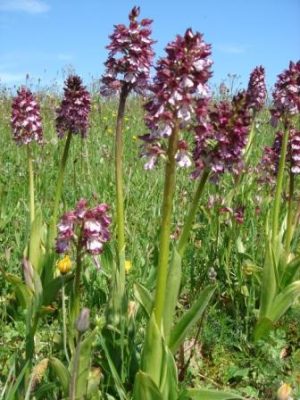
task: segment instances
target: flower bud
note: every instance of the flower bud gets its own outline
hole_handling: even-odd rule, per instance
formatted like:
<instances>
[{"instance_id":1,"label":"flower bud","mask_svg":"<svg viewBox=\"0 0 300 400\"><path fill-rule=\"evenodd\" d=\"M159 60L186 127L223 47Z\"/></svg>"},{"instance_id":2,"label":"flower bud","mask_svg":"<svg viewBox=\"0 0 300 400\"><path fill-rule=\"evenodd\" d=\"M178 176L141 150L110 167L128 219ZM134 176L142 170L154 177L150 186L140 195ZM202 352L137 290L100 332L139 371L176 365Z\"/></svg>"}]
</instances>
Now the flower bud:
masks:
<instances>
[{"instance_id":1,"label":"flower bud","mask_svg":"<svg viewBox=\"0 0 300 400\"><path fill-rule=\"evenodd\" d=\"M90 323L90 310L87 308L83 308L80 313L75 323L75 327L76 329L79 333L83 333L87 331L89 329Z\"/></svg>"}]
</instances>

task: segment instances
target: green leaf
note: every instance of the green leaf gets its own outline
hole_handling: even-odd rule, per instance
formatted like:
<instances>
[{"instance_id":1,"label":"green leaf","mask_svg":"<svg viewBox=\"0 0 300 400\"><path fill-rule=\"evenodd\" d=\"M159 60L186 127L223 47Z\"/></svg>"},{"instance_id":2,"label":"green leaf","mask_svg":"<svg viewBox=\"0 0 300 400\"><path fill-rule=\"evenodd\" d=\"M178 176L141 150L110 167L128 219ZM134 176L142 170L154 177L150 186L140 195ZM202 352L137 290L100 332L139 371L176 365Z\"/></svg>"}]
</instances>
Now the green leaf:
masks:
<instances>
[{"instance_id":1,"label":"green leaf","mask_svg":"<svg viewBox=\"0 0 300 400\"><path fill-rule=\"evenodd\" d=\"M171 263L169 267L167 281L167 286L163 317L164 329L164 333L166 342L168 342L169 337L173 322L177 301L180 288L182 270L181 266L182 258L174 247Z\"/></svg>"},{"instance_id":2,"label":"green leaf","mask_svg":"<svg viewBox=\"0 0 300 400\"><path fill-rule=\"evenodd\" d=\"M153 381L149 375L141 371L139 371L136 375L135 379L133 395L133 400L163 400L163 398L157 386Z\"/></svg>"},{"instance_id":3,"label":"green leaf","mask_svg":"<svg viewBox=\"0 0 300 400\"><path fill-rule=\"evenodd\" d=\"M267 335L273 327L273 321L266 317L262 317L257 321L254 332L254 340L256 341L261 339Z\"/></svg>"},{"instance_id":4,"label":"green leaf","mask_svg":"<svg viewBox=\"0 0 300 400\"><path fill-rule=\"evenodd\" d=\"M58 359L54 357L50 357L49 359L49 363L51 368L53 372L57 377L61 384L64 395L66 396L68 395L70 380L70 373L66 366Z\"/></svg>"},{"instance_id":5,"label":"green leaf","mask_svg":"<svg viewBox=\"0 0 300 400\"><path fill-rule=\"evenodd\" d=\"M239 395L226 392L227 391L223 391L200 389L188 389L180 396L178 400L230 400L239 399L243 400L244 398Z\"/></svg>"},{"instance_id":6,"label":"green leaf","mask_svg":"<svg viewBox=\"0 0 300 400\"><path fill-rule=\"evenodd\" d=\"M94 339L96 334L96 330L92 331L80 344L80 350L79 365L77 377L76 382L76 396L80 399L86 397L88 381L88 377L90 372L91 354L91 350ZM74 354L71 360L70 366L73 371L74 356L76 355Z\"/></svg>"},{"instance_id":7,"label":"green leaf","mask_svg":"<svg viewBox=\"0 0 300 400\"><path fill-rule=\"evenodd\" d=\"M272 306L273 301L276 294L277 288L276 271L275 258L273 254L271 240L267 244L267 249L265 259L262 278L261 289L260 304L259 319L261 319L268 316L269 311Z\"/></svg>"},{"instance_id":8,"label":"green leaf","mask_svg":"<svg viewBox=\"0 0 300 400\"><path fill-rule=\"evenodd\" d=\"M133 289L134 291L134 295L136 299L139 303L149 318L151 314L153 306L153 298L151 294L146 287L137 282L134 285Z\"/></svg>"},{"instance_id":9,"label":"green leaf","mask_svg":"<svg viewBox=\"0 0 300 400\"><path fill-rule=\"evenodd\" d=\"M159 388L161 392L164 399L178 399L178 381L177 377L178 377L177 369L173 354L170 351L165 345L164 348L164 356L162 362L162 369L161 380Z\"/></svg>"},{"instance_id":10,"label":"green leaf","mask_svg":"<svg viewBox=\"0 0 300 400\"><path fill-rule=\"evenodd\" d=\"M19 388L19 387L22 383L23 378L26 372L27 368L29 364L29 361L27 361L22 369L15 382L11 385L7 394L5 398L5 400L15 400L16 398L16 394Z\"/></svg>"},{"instance_id":11,"label":"green leaf","mask_svg":"<svg viewBox=\"0 0 300 400\"><path fill-rule=\"evenodd\" d=\"M126 392L123 386L122 381L116 369L113 361L106 345L105 340L103 336L100 336L100 342L106 358L108 362L111 374L115 384L119 397L120 400L125 400L127 399Z\"/></svg>"},{"instance_id":12,"label":"green leaf","mask_svg":"<svg viewBox=\"0 0 300 400\"><path fill-rule=\"evenodd\" d=\"M21 278L16 275L8 273L5 273L4 278L10 283L14 286L15 291L17 298L21 305L23 309L27 308L28 309L31 303L32 296L33 294L31 290L28 287L22 280Z\"/></svg>"},{"instance_id":13,"label":"green leaf","mask_svg":"<svg viewBox=\"0 0 300 400\"><path fill-rule=\"evenodd\" d=\"M295 301L300 295L300 280L294 282L289 285L275 297L272 307L269 314L269 318L274 322L277 322L282 315L292 306Z\"/></svg>"},{"instance_id":14,"label":"green leaf","mask_svg":"<svg viewBox=\"0 0 300 400\"><path fill-rule=\"evenodd\" d=\"M300 267L300 255L298 256L297 256L287 264L282 276L281 285L281 287L285 287L291 283L294 279L297 272Z\"/></svg>"},{"instance_id":15,"label":"green leaf","mask_svg":"<svg viewBox=\"0 0 300 400\"><path fill-rule=\"evenodd\" d=\"M55 299L59 290L62 288L63 284L65 284L72 280L74 276L74 274L68 274L63 277L60 276L55 278L43 288L43 296L42 305L46 306L51 304Z\"/></svg>"},{"instance_id":16,"label":"green leaf","mask_svg":"<svg viewBox=\"0 0 300 400\"><path fill-rule=\"evenodd\" d=\"M144 345L142 358L141 365L141 369L148 374L155 384L159 387L161 380L162 365L163 365L162 361L164 352L164 345L162 336L160 331L157 325L154 313L153 312L148 322L146 335Z\"/></svg>"},{"instance_id":17,"label":"green leaf","mask_svg":"<svg viewBox=\"0 0 300 400\"><path fill-rule=\"evenodd\" d=\"M30 239L28 251L28 257L34 269L41 275L41 270L43 263L44 254L43 243L43 238L45 233L45 229L43 225L43 222L41 210L36 211L36 215L31 227Z\"/></svg>"},{"instance_id":18,"label":"green leaf","mask_svg":"<svg viewBox=\"0 0 300 400\"><path fill-rule=\"evenodd\" d=\"M214 285L209 285L202 291L198 299L188 311L184 314L171 331L169 343L169 347L174 355L178 349L183 342L189 330L194 327L199 320L202 316L205 311L214 292L217 286Z\"/></svg>"}]
</instances>

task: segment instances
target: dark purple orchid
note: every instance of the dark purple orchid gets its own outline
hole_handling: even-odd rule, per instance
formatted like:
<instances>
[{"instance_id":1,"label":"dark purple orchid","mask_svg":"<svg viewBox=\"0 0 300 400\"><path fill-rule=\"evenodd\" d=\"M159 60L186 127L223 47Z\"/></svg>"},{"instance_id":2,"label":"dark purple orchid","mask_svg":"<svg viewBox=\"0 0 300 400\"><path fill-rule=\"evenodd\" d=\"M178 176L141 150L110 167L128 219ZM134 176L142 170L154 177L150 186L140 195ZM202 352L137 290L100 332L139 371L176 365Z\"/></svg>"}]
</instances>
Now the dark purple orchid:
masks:
<instances>
[{"instance_id":1,"label":"dark purple orchid","mask_svg":"<svg viewBox=\"0 0 300 400\"><path fill-rule=\"evenodd\" d=\"M262 166L261 171L262 176L261 180L271 183L275 183L275 179L278 171L280 156L281 148L282 144L283 132L280 131L276 133L275 139L272 146L265 147L264 152L262 159L261 166ZM288 147L286 159L287 164L292 174L300 174L300 132L293 128L290 128L289 137Z\"/></svg>"},{"instance_id":2,"label":"dark purple orchid","mask_svg":"<svg viewBox=\"0 0 300 400\"><path fill-rule=\"evenodd\" d=\"M84 139L87 135L89 113L91 109L91 103L90 94L82 84L82 81L80 77L75 75L70 75L65 82L64 97L59 108L57 110L56 126L59 138L61 138L70 132L73 134L80 134Z\"/></svg>"},{"instance_id":3,"label":"dark purple orchid","mask_svg":"<svg viewBox=\"0 0 300 400\"><path fill-rule=\"evenodd\" d=\"M293 129L291 133L290 140L290 150L291 168L291 172L295 174L300 174L300 132L295 129Z\"/></svg>"},{"instance_id":4,"label":"dark purple orchid","mask_svg":"<svg viewBox=\"0 0 300 400\"><path fill-rule=\"evenodd\" d=\"M273 98L274 106L271 111L272 115L272 123L275 127L277 124L279 119L284 115L294 115L300 113L300 61L295 63L290 61L289 68L281 73L278 77L273 94Z\"/></svg>"},{"instance_id":5,"label":"dark purple orchid","mask_svg":"<svg viewBox=\"0 0 300 400\"><path fill-rule=\"evenodd\" d=\"M266 89L265 78L265 71L262 66L258 66L251 72L247 92L247 97L248 107L252 109L256 112L260 111L263 107L265 103L267 93Z\"/></svg>"},{"instance_id":6,"label":"dark purple orchid","mask_svg":"<svg viewBox=\"0 0 300 400\"><path fill-rule=\"evenodd\" d=\"M109 240L110 236L108 228L111 222L111 218L107 215L108 205L104 203L92 208L87 208L87 200L81 199L77 204L75 210L67 212L63 215L58 225L58 236L56 240L56 251L60 254L69 252L72 241L80 240L80 246L88 253L94 255L102 253L104 243Z\"/></svg>"},{"instance_id":7,"label":"dark purple orchid","mask_svg":"<svg viewBox=\"0 0 300 400\"><path fill-rule=\"evenodd\" d=\"M168 138L176 126L187 129L193 124L196 114L199 118L206 113L207 105L210 98L210 91L206 81L212 76L211 68L212 62L209 57L211 53L211 46L205 43L201 34L188 29L183 36L177 36L175 40L167 45L166 50L167 56L159 60L156 67L156 74L153 85L149 88L151 92L150 99L145 106L146 111L145 122L150 131L150 133L141 137L146 143L145 147L149 149L149 143L152 144L151 148L156 149L163 146L157 144L164 138ZM180 166L189 166L188 154L186 142L180 141L176 158ZM149 152L151 159L151 166L153 167L158 155L165 153L163 152ZM146 163L147 169L150 163Z\"/></svg>"},{"instance_id":8,"label":"dark purple orchid","mask_svg":"<svg viewBox=\"0 0 300 400\"><path fill-rule=\"evenodd\" d=\"M246 144L251 122L249 111L247 104L247 95L245 91L236 95L231 102L223 101L213 104L210 108L206 117L200 119L198 124L195 129L196 134L195 141L194 158L196 169L193 175L196 178L204 168L211 169L214 174L222 173L228 170L233 171L237 171L241 165L243 152Z\"/></svg>"},{"instance_id":9,"label":"dark purple orchid","mask_svg":"<svg viewBox=\"0 0 300 400\"><path fill-rule=\"evenodd\" d=\"M11 123L12 128L13 132L13 137L17 144L27 144L33 141L40 143L44 142L43 141L43 136L40 112L40 108L37 102L32 93L29 89L23 87L17 91L17 96L13 100L12 106Z\"/></svg>"},{"instance_id":10,"label":"dark purple orchid","mask_svg":"<svg viewBox=\"0 0 300 400\"><path fill-rule=\"evenodd\" d=\"M154 42L151 38L151 28L152 20L143 18L140 22L136 20L140 13L140 7L134 7L129 15L129 27L121 24L115 26L114 33L110 36L111 42L107 48L110 52L107 60L105 64L106 68L105 74L102 76L100 92L104 96L109 96L118 93L125 83L128 93L132 90L138 93L143 93L148 88L150 69L154 55L152 48Z\"/></svg>"}]
</instances>

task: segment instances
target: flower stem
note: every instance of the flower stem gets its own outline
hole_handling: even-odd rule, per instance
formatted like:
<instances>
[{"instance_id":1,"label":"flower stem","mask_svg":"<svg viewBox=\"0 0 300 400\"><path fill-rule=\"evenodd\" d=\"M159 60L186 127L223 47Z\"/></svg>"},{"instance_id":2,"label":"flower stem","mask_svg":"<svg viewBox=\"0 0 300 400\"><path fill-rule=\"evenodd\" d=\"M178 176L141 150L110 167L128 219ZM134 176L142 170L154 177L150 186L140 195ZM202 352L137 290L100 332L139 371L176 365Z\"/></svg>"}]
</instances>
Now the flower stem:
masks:
<instances>
[{"instance_id":1,"label":"flower stem","mask_svg":"<svg viewBox=\"0 0 300 400\"><path fill-rule=\"evenodd\" d=\"M249 158L251 154L251 150L252 150L255 133L255 115L254 115L250 130L249 136L248 137L248 141L245 149L244 156L244 161L245 165L248 165Z\"/></svg>"},{"instance_id":2,"label":"flower stem","mask_svg":"<svg viewBox=\"0 0 300 400\"><path fill-rule=\"evenodd\" d=\"M62 285L62 308L63 326L63 345L66 358L66 359L69 365L70 363L70 361L67 348L67 340L66 321L66 316L65 297L65 283L63 275L62 277L63 282Z\"/></svg>"},{"instance_id":3,"label":"flower stem","mask_svg":"<svg viewBox=\"0 0 300 400\"><path fill-rule=\"evenodd\" d=\"M119 267L121 276L121 280L123 281L122 276L125 280L125 233L124 210L123 180L123 124L125 109L126 100L128 95L128 89L126 83L122 88L120 95L116 126L115 151L115 168L116 190L116 202L117 224L117 243L119 262Z\"/></svg>"},{"instance_id":4,"label":"flower stem","mask_svg":"<svg viewBox=\"0 0 300 400\"><path fill-rule=\"evenodd\" d=\"M27 322L27 328L25 344L25 353L26 361L28 361L30 367L29 370L31 368L32 364L32 362L35 350L35 335L38 323L39 318L37 314L35 313L32 317L32 313L28 316L29 320ZM32 318L32 322L31 320L31 316Z\"/></svg>"},{"instance_id":5,"label":"flower stem","mask_svg":"<svg viewBox=\"0 0 300 400\"><path fill-rule=\"evenodd\" d=\"M50 250L54 243L55 238L56 234L56 225L58 216L59 208L59 204L61 197L65 169L67 161L70 145L72 134L73 133L69 132L66 140L64 149L63 154L60 165L56 188L54 200L53 212L49 230L48 246L48 250Z\"/></svg>"},{"instance_id":6,"label":"flower stem","mask_svg":"<svg viewBox=\"0 0 300 400\"><path fill-rule=\"evenodd\" d=\"M79 332L78 340L74 358L72 373L70 381L69 394L69 396L70 400L76 400L76 390L77 378L80 360L80 351L81 345L82 333Z\"/></svg>"},{"instance_id":7,"label":"flower stem","mask_svg":"<svg viewBox=\"0 0 300 400\"><path fill-rule=\"evenodd\" d=\"M78 241L77 251L75 276L74 280L72 298L71 310L72 320L72 324L78 316L80 312L80 302L81 294L80 283L81 279L82 261L82 249L81 245L82 235L80 235Z\"/></svg>"},{"instance_id":8,"label":"flower stem","mask_svg":"<svg viewBox=\"0 0 300 400\"><path fill-rule=\"evenodd\" d=\"M167 277L168 271L168 266L170 238L170 231L173 201L175 189L176 175L176 166L175 155L177 151L178 143L178 126L175 126L170 137L167 154L167 161L165 171L165 179L163 200L162 209L162 216L160 238L159 251L158 272L154 306L154 312L157 324L160 329L161 324L164 307Z\"/></svg>"},{"instance_id":9,"label":"flower stem","mask_svg":"<svg viewBox=\"0 0 300 400\"><path fill-rule=\"evenodd\" d=\"M293 222L292 218L293 214L293 203L294 183L294 174L290 171L289 189L288 210L287 223L287 227L285 241L285 249L287 257L290 251L290 246L292 238L293 226Z\"/></svg>"},{"instance_id":10,"label":"flower stem","mask_svg":"<svg viewBox=\"0 0 300 400\"><path fill-rule=\"evenodd\" d=\"M195 217L199 201L200 198L203 192L204 187L209 175L210 171L206 168L203 172L197 188L195 193L194 194L193 200L188 214L185 221L182 233L177 246L177 250L180 256L182 257L184 253L185 249L193 222Z\"/></svg>"},{"instance_id":11,"label":"flower stem","mask_svg":"<svg viewBox=\"0 0 300 400\"><path fill-rule=\"evenodd\" d=\"M33 166L31 149L29 145L27 145L28 166L29 184L29 192L30 212L30 223L32 224L34 220L35 216L35 209L34 190L34 177Z\"/></svg>"},{"instance_id":12,"label":"flower stem","mask_svg":"<svg viewBox=\"0 0 300 400\"><path fill-rule=\"evenodd\" d=\"M283 187L283 183L285 164L287 152L289 133L289 128L285 125L284 135L283 136L281 148L280 158L278 172L277 176L276 189L273 209L272 234L272 241L274 246L276 246L276 242L278 233L279 225L279 221L280 207L282 191Z\"/></svg>"}]
</instances>

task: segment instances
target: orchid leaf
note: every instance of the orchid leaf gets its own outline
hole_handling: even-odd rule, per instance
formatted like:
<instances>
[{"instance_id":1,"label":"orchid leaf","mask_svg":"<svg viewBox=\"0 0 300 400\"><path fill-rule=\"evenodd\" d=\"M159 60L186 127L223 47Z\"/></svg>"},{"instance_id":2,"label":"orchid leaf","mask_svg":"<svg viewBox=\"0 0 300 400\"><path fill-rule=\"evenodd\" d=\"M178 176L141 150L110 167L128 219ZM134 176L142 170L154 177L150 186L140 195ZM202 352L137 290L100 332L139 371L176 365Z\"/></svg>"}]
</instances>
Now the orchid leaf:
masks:
<instances>
[{"instance_id":1,"label":"orchid leaf","mask_svg":"<svg viewBox=\"0 0 300 400\"><path fill-rule=\"evenodd\" d=\"M169 342L169 347L173 354L175 353L183 342L187 335L190 330L192 329L202 316L206 309L214 293L216 286L214 285L209 285L202 291L199 297L193 305L181 318L174 327L171 332Z\"/></svg>"}]
</instances>

